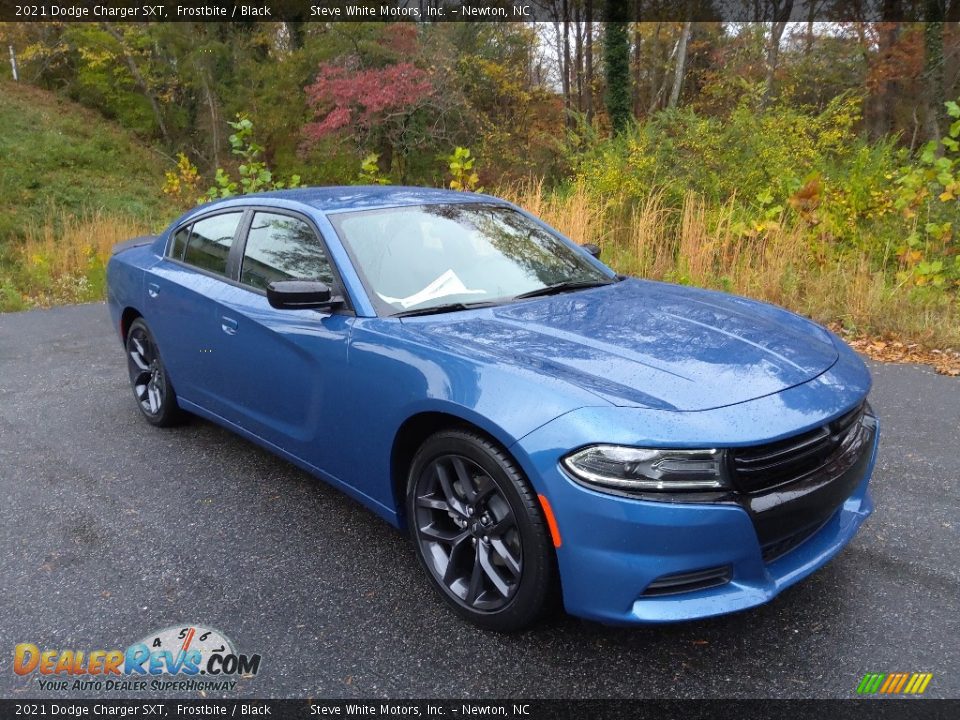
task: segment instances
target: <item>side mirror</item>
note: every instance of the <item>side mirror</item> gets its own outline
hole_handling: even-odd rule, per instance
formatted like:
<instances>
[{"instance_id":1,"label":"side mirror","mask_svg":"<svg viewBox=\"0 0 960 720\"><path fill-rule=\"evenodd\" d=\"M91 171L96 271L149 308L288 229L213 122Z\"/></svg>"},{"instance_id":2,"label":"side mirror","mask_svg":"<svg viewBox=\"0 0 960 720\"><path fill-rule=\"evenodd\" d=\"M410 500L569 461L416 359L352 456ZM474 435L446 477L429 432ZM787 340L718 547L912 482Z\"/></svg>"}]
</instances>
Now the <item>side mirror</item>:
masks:
<instances>
[{"instance_id":1,"label":"side mirror","mask_svg":"<svg viewBox=\"0 0 960 720\"><path fill-rule=\"evenodd\" d=\"M585 243L580 246L586 250L589 254L595 258L599 259L601 253L601 249L598 245L591 243Z\"/></svg>"},{"instance_id":2,"label":"side mirror","mask_svg":"<svg viewBox=\"0 0 960 720\"><path fill-rule=\"evenodd\" d=\"M343 298L332 296L330 289L325 283L318 281L289 280L271 282L267 288L267 298L270 305L277 309L331 309L343 303Z\"/></svg>"}]
</instances>

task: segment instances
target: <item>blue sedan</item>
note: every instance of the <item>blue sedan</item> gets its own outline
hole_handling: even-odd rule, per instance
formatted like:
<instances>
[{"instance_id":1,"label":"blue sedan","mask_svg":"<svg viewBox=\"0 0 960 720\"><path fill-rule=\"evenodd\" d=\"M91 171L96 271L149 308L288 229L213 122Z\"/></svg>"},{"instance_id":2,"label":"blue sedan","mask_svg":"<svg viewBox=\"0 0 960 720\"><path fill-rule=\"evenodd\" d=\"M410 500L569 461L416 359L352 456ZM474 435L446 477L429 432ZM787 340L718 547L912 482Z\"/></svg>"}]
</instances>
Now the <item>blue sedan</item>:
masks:
<instances>
[{"instance_id":1,"label":"blue sedan","mask_svg":"<svg viewBox=\"0 0 960 720\"><path fill-rule=\"evenodd\" d=\"M156 237L137 238L117 246L108 266L109 309L124 346L136 405L148 423L172 427L189 413L213 421L285 458L353 497L390 523L407 531L428 580L456 613L484 628L506 631L530 626L559 594L568 613L608 623L650 623L701 618L757 606L825 564L849 542L872 509L868 487L880 429L866 398L872 381L862 361L835 334L783 309L726 294L620 276L599 261L599 248L572 243L529 213L491 196L419 188L344 187L294 190L225 199L189 211Z\"/></svg>"}]
</instances>

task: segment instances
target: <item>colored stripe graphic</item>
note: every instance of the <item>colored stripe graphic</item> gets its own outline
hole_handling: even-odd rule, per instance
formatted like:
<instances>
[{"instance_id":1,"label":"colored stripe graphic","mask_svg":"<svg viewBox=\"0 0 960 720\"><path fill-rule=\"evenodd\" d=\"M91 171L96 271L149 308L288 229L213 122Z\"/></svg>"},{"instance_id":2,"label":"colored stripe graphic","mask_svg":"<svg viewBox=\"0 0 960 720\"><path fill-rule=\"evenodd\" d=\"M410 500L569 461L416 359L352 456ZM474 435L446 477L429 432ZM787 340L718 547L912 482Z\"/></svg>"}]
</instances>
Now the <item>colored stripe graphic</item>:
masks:
<instances>
[{"instance_id":1,"label":"colored stripe graphic","mask_svg":"<svg viewBox=\"0 0 960 720\"><path fill-rule=\"evenodd\" d=\"M890 692L893 693L900 693L903 687L908 679L909 675L908 673L902 673L898 678L898 680L895 685Z\"/></svg>"},{"instance_id":2,"label":"colored stripe graphic","mask_svg":"<svg viewBox=\"0 0 960 720\"><path fill-rule=\"evenodd\" d=\"M886 678L886 674L871 673L867 673L862 680L857 692L861 694L872 694L877 692L882 681Z\"/></svg>"},{"instance_id":3,"label":"colored stripe graphic","mask_svg":"<svg viewBox=\"0 0 960 720\"><path fill-rule=\"evenodd\" d=\"M891 688L895 683L897 678L899 674L893 673L889 674L881 687L879 691L881 694L885 694L889 692Z\"/></svg>"},{"instance_id":4,"label":"colored stripe graphic","mask_svg":"<svg viewBox=\"0 0 960 720\"><path fill-rule=\"evenodd\" d=\"M932 673L868 673L863 676L856 690L857 694L923 694L933 677Z\"/></svg>"}]
</instances>

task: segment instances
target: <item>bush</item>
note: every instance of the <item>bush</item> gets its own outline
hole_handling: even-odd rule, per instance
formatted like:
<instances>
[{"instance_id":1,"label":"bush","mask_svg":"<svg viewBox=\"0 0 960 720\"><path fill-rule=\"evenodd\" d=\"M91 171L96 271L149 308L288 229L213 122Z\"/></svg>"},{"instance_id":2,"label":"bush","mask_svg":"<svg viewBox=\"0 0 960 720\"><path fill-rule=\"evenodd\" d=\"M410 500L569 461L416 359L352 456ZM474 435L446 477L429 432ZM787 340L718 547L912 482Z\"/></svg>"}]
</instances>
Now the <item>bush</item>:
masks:
<instances>
[{"instance_id":1,"label":"bush","mask_svg":"<svg viewBox=\"0 0 960 720\"><path fill-rule=\"evenodd\" d=\"M871 144L857 135L860 101L851 96L836 99L816 115L785 107L756 112L742 104L726 118L701 116L690 110L662 111L615 138L592 143L586 152L571 160L577 168L575 181L552 192L538 185L510 190L517 202L544 216L579 242L594 242L604 247L604 259L623 272L728 290L782 304L824 322L836 322L863 333L894 333L904 338L942 346L960 346L960 257L955 227L960 214L960 107L949 102L948 111L957 119L942 143L926 146L914 157L890 138Z\"/></svg>"},{"instance_id":2,"label":"bush","mask_svg":"<svg viewBox=\"0 0 960 720\"><path fill-rule=\"evenodd\" d=\"M641 203L652 194L658 194L667 209L680 210L692 191L705 205L705 223L715 232L722 220L737 237L760 238L773 231L797 228L797 241L805 244L819 263L853 251L867 257L872 271L900 273L896 282L906 287L933 285L955 294L960 285L960 267L954 235L960 184L960 119L940 145L926 146L915 158L889 138L870 144L855 132L860 114L860 99L847 95L834 100L818 115L784 107L756 112L741 104L728 118L704 117L689 110L664 111L637 125L622 137L598 143L577 160L577 180L589 193L599 197L622 194L628 203ZM674 212L669 218L677 231L680 215ZM948 102L948 111L960 114L960 107Z\"/></svg>"}]
</instances>

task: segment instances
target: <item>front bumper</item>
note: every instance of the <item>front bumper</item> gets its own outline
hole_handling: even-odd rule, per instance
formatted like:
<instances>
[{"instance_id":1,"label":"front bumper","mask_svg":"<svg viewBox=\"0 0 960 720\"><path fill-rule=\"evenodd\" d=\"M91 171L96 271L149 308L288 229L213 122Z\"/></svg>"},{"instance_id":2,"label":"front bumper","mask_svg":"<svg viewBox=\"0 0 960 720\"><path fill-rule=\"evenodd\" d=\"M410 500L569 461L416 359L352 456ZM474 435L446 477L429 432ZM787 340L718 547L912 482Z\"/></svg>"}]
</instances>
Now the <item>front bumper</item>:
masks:
<instances>
[{"instance_id":1,"label":"front bumper","mask_svg":"<svg viewBox=\"0 0 960 720\"><path fill-rule=\"evenodd\" d=\"M766 562L754 520L743 505L731 503L675 503L629 499L598 492L576 483L556 464L537 463L537 484L542 484L554 512L563 542L557 551L565 607L571 614L612 624L655 623L699 619L733 612L762 604L829 562L852 538L874 507L867 487L874 467L879 437L879 424L875 424L873 434L853 482L848 484L843 496L825 511L830 514L784 552ZM649 594L650 584L667 576L681 575L713 568L726 568L729 580L715 586L664 595Z\"/></svg>"}]
</instances>

